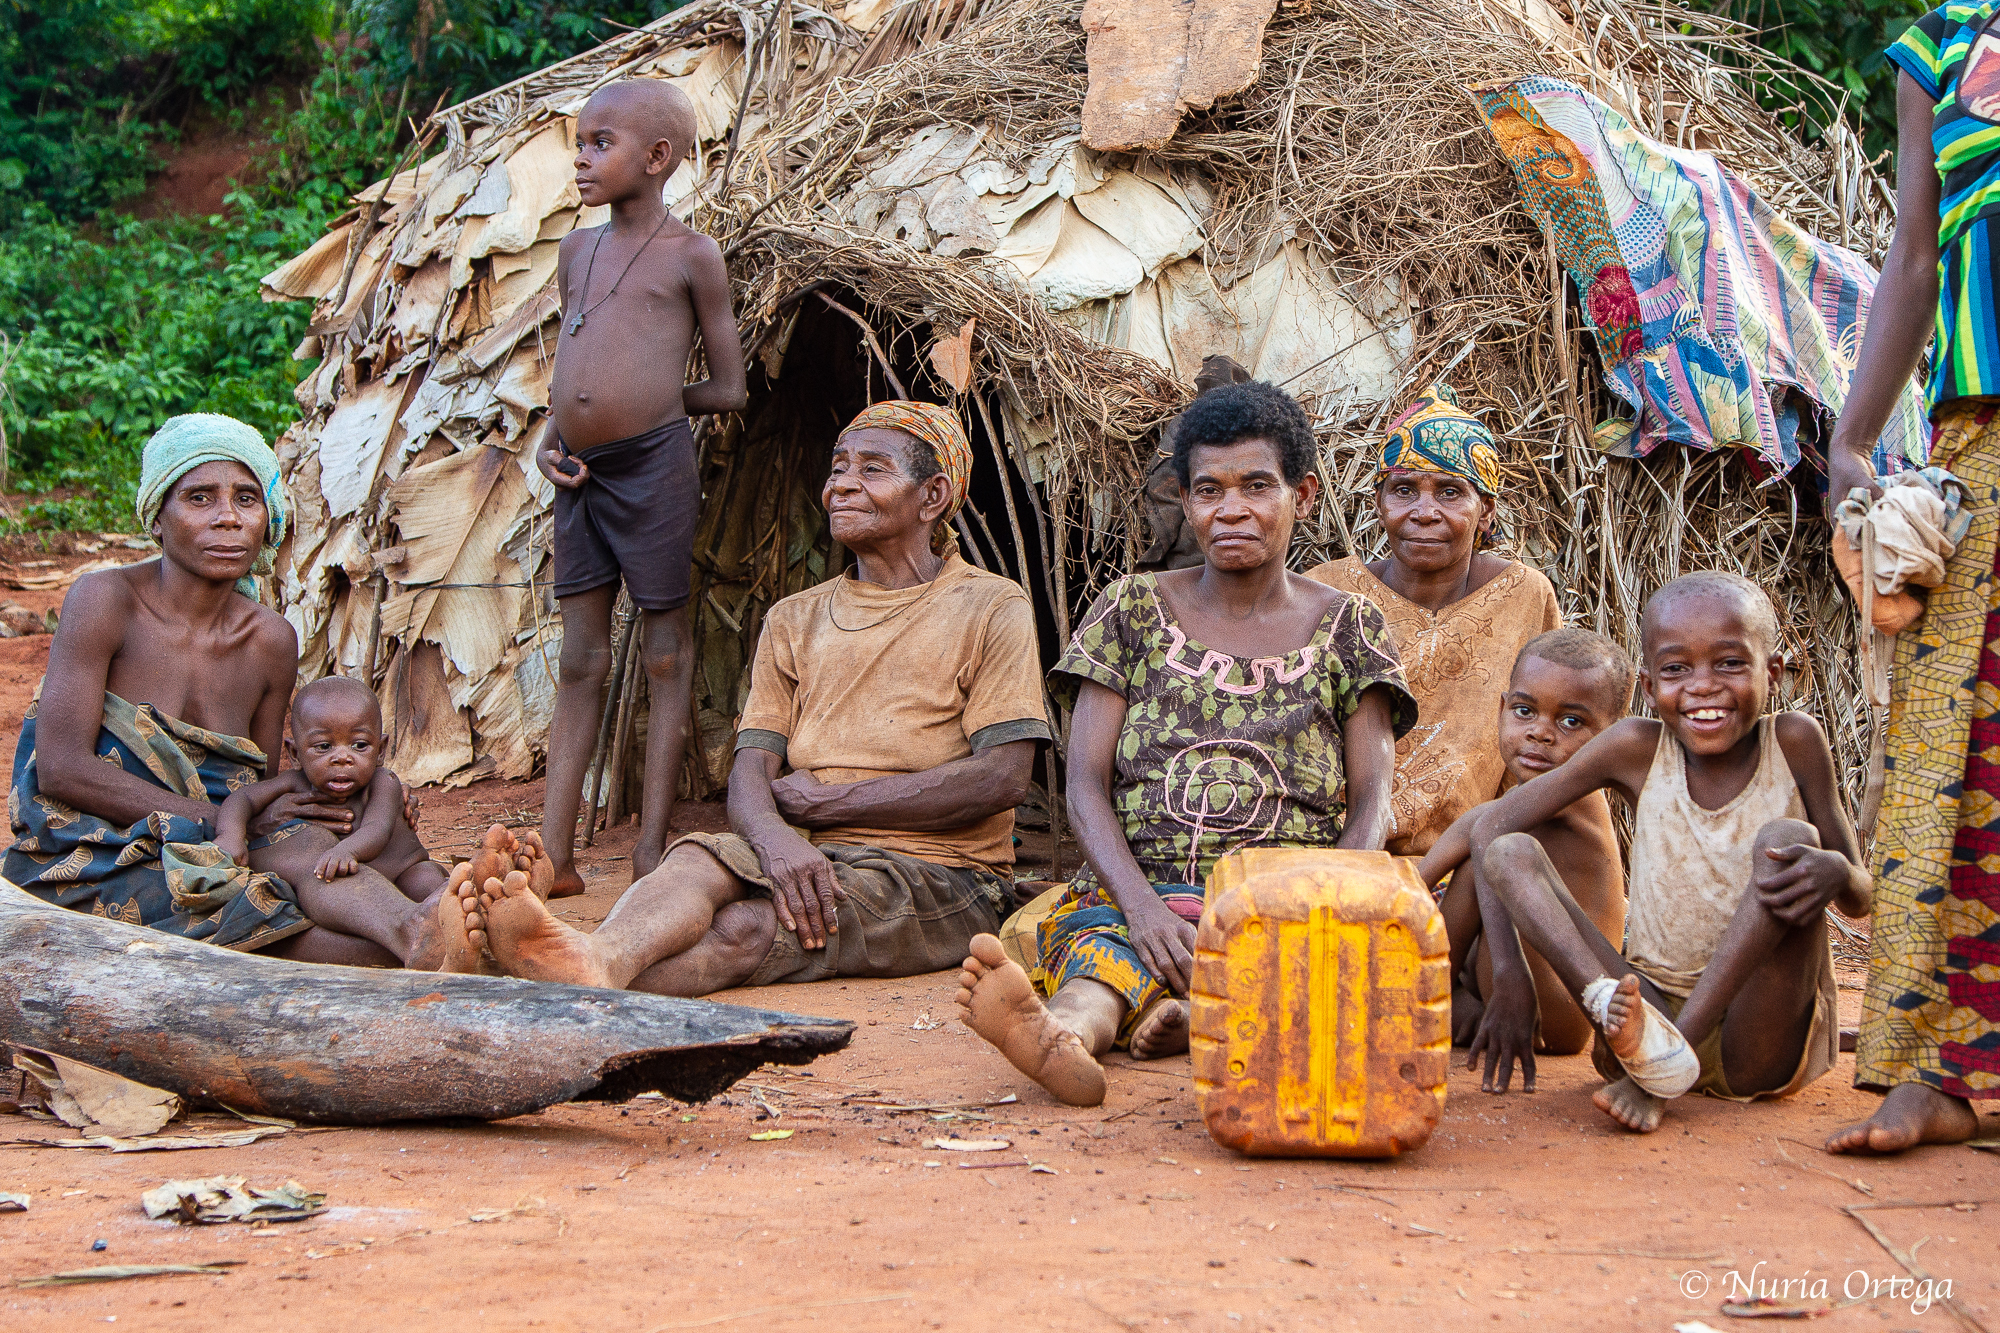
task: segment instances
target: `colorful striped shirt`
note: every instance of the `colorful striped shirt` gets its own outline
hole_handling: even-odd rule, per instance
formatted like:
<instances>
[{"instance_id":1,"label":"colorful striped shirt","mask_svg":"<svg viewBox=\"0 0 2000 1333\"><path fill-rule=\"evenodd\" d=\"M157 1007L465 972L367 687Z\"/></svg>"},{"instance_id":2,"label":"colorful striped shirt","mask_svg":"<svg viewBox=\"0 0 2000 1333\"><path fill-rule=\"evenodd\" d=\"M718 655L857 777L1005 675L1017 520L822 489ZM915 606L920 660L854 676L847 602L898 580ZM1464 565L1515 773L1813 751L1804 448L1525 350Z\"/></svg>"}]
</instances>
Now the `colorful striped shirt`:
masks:
<instances>
[{"instance_id":1,"label":"colorful striped shirt","mask_svg":"<svg viewBox=\"0 0 2000 1333\"><path fill-rule=\"evenodd\" d=\"M1994 215L2000 214L2000 23L1987 33L1988 22L2000 11L2000 0L1948 4L1924 14L1884 54L1913 79L1936 104L1932 139L1942 188L1939 207L1940 293L1928 396L1932 412L1954 398L2000 396L2000 250L1991 232Z\"/></svg>"}]
</instances>

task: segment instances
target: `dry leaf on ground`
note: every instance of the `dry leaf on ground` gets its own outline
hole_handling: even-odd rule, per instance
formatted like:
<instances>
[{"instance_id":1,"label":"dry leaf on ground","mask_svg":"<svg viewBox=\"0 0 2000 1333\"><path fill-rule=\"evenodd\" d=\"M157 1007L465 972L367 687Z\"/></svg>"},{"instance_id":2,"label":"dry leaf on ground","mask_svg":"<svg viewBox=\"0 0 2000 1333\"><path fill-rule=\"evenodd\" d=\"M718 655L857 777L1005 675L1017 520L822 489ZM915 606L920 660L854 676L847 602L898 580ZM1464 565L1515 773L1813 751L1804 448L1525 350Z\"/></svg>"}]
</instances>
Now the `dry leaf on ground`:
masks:
<instances>
[{"instance_id":1,"label":"dry leaf on ground","mask_svg":"<svg viewBox=\"0 0 2000 1333\"><path fill-rule=\"evenodd\" d=\"M983 1152L1000 1151L1011 1147L1011 1141L1002 1138L980 1139L953 1139L926 1140L924 1146L928 1148L960 1152Z\"/></svg>"},{"instance_id":2,"label":"dry leaf on ground","mask_svg":"<svg viewBox=\"0 0 2000 1333\"><path fill-rule=\"evenodd\" d=\"M294 1180L272 1191L247 1186L243 1177L219 1177L169 1181L142 1194L142 1205L150 1219L168 1219L184 1224L217 1224L241 1221L271 1222L298 1221L324 1212L325 1194L308 1192Z\"/></svg>"},{"instance_id":3,"label":"dry leaf on ground","mask_svg":"<svg viewBox=\"0 0 2000 1333\"><path fill-rule=\"evenodd\" d=\"M777 1130L770 1130L754 1133L749 1136L750 1141L761 1142L783 1140L791 1138L795 1131L788 1129L781 1129Z\"/></svg>"},{"instance_id":4,"label":"dry leaf on ground","mask_svg":"<svg viewBox=\"0 0 2000 1333\"><path fill-rule=\"evenodd\" d=\"M25 1047L15 1047L14 1066L40 1085L44 1104L64 1123L98 1137L133 1138L155 1133L180 1113L183 1104L178 1096L68 1058Z\"/></svg>"},{"instance_id":5,"label":"dry leaf on ground","mask_svg":"<svg viewBox=\"0 0 2000 1333\"><path fill-rule=\"evenodd\" d=\"M93 1267L19 1279L15 1282L17 1287L34 1287L75 1285L163 1275L188 1274L222 1275L233 1267L243 1265L244 1260L222 1260L204 1264L118 1265Z\"/></svg>"},{"instance_id":6,"label":"dry leaf on ground","mask_svg":"<svg viewBox=\"0 0 2000 1333\"><path fill-rule=\"evenodd\" d=\"M10 1142L16 1146L107 1149L115 1153L234 1147L246 1146L262 1139L288 1133L286 1129L273 1126L261 1126L252 1129L232 1130L209 1134L185 1135L151 1135L139 1137L120 1137L104 1135L66 1139L15 1139Z\"/></svg>"}]
</instances>

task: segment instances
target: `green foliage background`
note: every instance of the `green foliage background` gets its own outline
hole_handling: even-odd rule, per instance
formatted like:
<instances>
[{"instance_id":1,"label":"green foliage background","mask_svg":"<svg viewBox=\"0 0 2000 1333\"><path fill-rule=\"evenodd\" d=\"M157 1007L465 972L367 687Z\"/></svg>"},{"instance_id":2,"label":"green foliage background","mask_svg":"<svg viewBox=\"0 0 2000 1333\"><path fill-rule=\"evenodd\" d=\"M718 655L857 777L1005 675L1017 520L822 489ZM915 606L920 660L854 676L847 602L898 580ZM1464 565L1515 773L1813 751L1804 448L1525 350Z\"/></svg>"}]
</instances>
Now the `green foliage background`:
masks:
<instances>
[{"instance_id":1,"label":"green foliage background","mask_svg":"<svg viewBox=\"0 0 2000 1333\"><path fill-rule=\"evenodd\" d=\"M7 432L9 485L39 498L8 523L29 527L128 528L140 446L164 418L187 410L227 411L274 437L297 415L291 389L304 367L290 358L311 315L304 303L263 304L256 279L314 241L354 191L385 172L408 142L410 118L550 63L675 6L673 0L172 0L0 0L0 418ZM1911 0L1693 0L1760 27L1771 50L1843 88L1874 152L1893 145L1893 73L1879 53L1924 6ZM271 145L218 217L137 220L125 211L187 127L221 123L248 132ZM1807 123L1824 123L1828 104L1776 88L1769 100Z\"/></svg>"}]
</instances>

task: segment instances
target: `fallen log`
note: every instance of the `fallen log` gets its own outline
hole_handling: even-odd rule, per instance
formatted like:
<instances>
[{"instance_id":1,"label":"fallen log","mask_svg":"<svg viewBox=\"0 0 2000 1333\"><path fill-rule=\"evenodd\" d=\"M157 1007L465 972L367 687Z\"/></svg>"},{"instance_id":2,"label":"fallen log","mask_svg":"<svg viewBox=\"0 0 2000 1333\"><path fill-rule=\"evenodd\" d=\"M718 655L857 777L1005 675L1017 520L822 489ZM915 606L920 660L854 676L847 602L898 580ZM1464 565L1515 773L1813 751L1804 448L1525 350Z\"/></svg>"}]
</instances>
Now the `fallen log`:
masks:
<instances>
[{"instance_id":1,"label":"fallen log","mask_svg":"<svg viewBox=\"0 0 2000 1333\"><path fill-rule=\"evenodd\" d=\"M365 1124L436 1118L501 1119L569 1100L622 1101L651 1090L688 1102L706 1101L765 1063L801 1065L848 1044L853 1023L701 1001L511 979L305 964L240 953L45 904L8 882L0 882L0 1039L79 1060L179 1095L191 1104L326 1123Z\"/></svg>"}]
</instances>

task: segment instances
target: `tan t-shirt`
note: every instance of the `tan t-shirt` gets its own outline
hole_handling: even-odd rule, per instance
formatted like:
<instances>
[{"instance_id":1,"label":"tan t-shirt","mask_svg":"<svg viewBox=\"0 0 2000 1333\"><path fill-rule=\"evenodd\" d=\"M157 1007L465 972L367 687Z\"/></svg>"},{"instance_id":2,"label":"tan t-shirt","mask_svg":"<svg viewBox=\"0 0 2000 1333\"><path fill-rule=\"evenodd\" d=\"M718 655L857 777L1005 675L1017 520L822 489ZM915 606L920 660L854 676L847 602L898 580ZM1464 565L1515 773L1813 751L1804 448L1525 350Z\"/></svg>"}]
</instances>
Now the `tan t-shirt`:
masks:
<instances>
[{"instance_id":1,"label":"tan t-shirt","mask_svg":"<svg viewBox=\"0 0 2000 1333\"><path fill-rule=\"evenodd\" d=\"M953 552L933 583L893 591L843 575L786 598L770 608L760 637L736 746L772 750L822 783L837 784L930 769L1004 742L1050 738L1033 609L1022 588L1009 579L974 568ZM1007 809L960 829L925 832L846 827L814 831L812 842L881 847L944 865L977 867L1007 874L1013 863L1013 812Z\"/></svg>"},{"instance_id":2,"label":"tan t-shirt","mask_svg":"<svg viewBox=\"0 0 2000 1333\"><path fill-rule=\"evenodd\" d=\"M1401 856L1422 856L1462 813L1497 796L1506 770L1498 750L1498 709L1520 649L1536 636L1560 626L1560 613L1553 587L1543 574L1516 561L1465 598L1434 613L1400 596L1377 578L1359 557L1351 556L1309 569L1306 576L1329 586L1366 597L1382 610L1419 710L1418 725L1398 740L1391 803L1394 825L1386 849Z\"/></svg>"}]
</instances>

